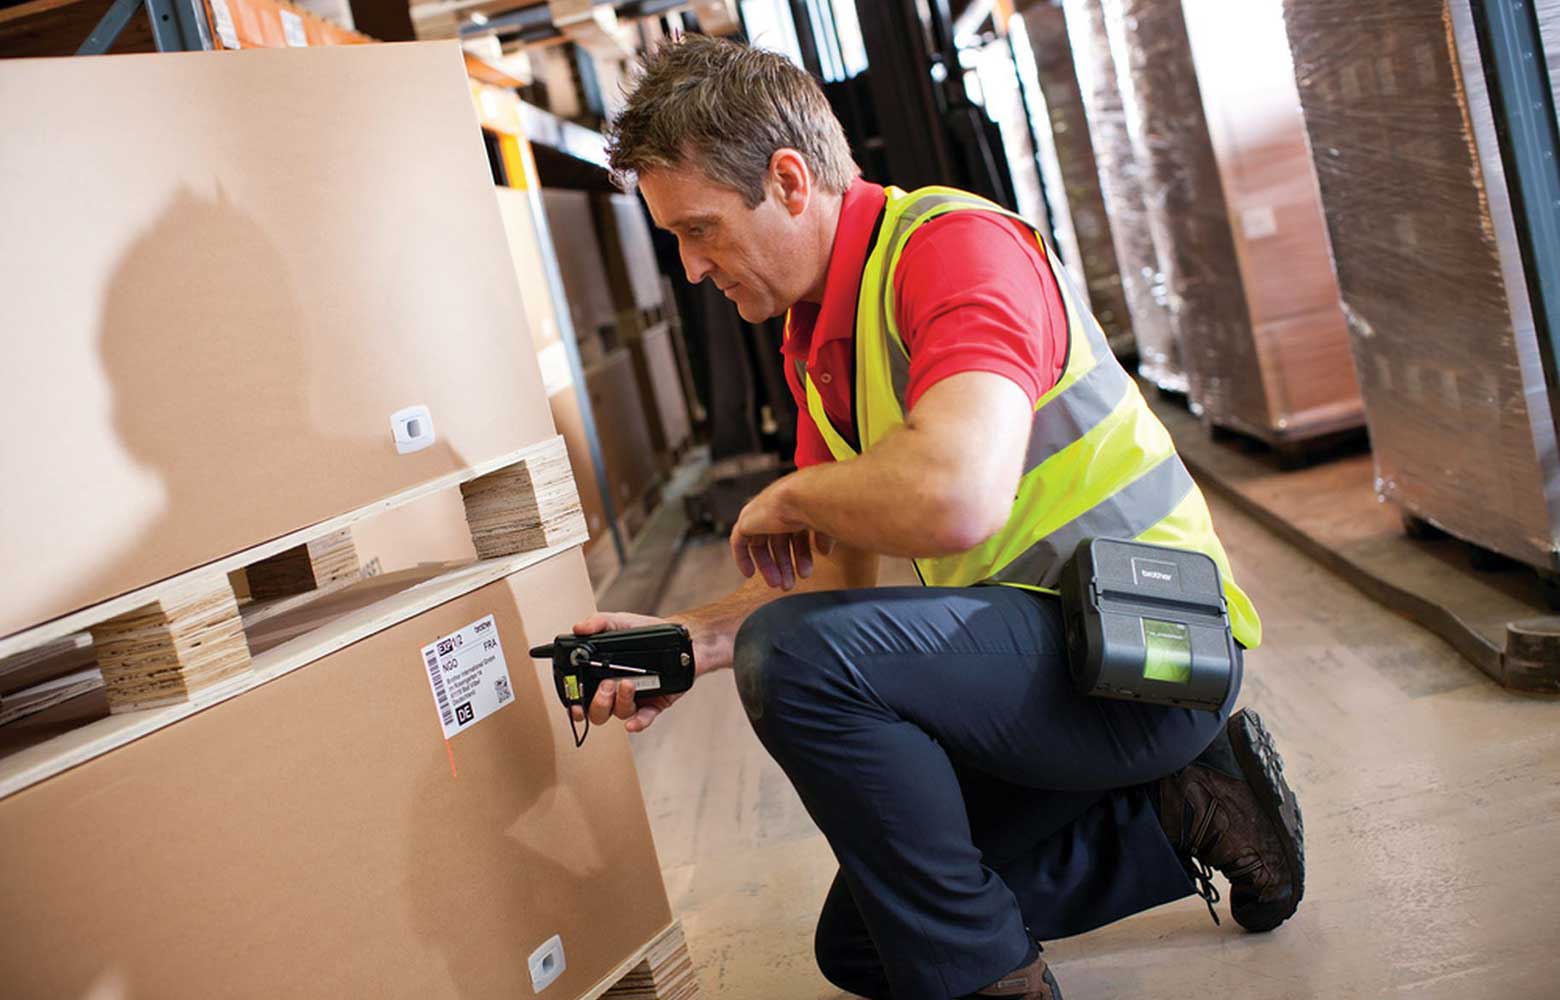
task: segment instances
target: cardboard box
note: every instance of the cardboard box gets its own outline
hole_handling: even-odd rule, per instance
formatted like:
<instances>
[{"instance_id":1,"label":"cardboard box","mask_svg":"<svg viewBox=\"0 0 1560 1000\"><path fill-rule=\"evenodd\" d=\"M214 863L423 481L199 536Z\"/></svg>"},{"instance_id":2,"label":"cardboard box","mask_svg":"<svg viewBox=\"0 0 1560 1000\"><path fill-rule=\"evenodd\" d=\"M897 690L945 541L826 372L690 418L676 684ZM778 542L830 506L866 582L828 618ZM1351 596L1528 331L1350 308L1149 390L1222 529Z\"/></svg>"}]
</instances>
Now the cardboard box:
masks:
<instances>
[{"instance_id":1,"label":"cardboard box","mask_svg":"<svg viewBox=\"0 0 1560 1000\"><path fill-rule=\"evenodd\" d=\"M0 899L5 899L6 931L0 938L0 977L8 997L343 997L468 998L532 996L527 957L554 934L562 936L567 969L546 995L573 998L589 989L672 921L629 749L621 726L601 727L576 751L547 669L525 652L593 611L581 555L574 550L482 588L0 801ZM514 700L445 741L422 647L490 614L506 661Z\"/></svg>"},{"instance_id":2,"label":"cardboard box","mask_svg":"<svg viewBox=\"0 0 1560 1000\"><path fill-rule=\"evenodd\" d=\"M497 213L458 44L439 43L52 60L0 60L0 92L41 97L0 102L3 171L0 254L8 289L0 304L0 420L15 430L0 449L7 496L0 526L0 636L170 576L549 437L552 425ZM397 454L388 417L415 403L430 407L438 443L418 453ZM106 149L135 169L81 172Z\"/></svg>"}]
</instances>

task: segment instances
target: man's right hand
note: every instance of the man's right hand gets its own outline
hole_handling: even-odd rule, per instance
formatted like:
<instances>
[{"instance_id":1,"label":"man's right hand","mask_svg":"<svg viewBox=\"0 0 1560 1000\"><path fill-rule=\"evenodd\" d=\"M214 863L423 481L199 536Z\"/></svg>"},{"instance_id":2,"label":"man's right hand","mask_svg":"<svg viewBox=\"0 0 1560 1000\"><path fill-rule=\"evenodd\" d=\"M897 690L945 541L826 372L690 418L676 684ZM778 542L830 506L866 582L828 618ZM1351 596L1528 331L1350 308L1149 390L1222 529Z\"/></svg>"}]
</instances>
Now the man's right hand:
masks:
<instances>
[{"instance_id":1,"label":"man's right hand","mask_svg":"<svg viewBox=\"0 0 1560 1000\"><path fill-rule=\"evenodd\" d=\"M604 679L600 684L587 710L576 705L571 711L576 722L582 722L588 717L592 725L603 725L614 716L624 721L626 731L633 733L642 731L682 695L659 695L636 702L634 686L630 683ZM664 624L664 619L632 613L597 613L572 627L574 634L583 636L601 632Z\"/></svg>"}]
</instances>

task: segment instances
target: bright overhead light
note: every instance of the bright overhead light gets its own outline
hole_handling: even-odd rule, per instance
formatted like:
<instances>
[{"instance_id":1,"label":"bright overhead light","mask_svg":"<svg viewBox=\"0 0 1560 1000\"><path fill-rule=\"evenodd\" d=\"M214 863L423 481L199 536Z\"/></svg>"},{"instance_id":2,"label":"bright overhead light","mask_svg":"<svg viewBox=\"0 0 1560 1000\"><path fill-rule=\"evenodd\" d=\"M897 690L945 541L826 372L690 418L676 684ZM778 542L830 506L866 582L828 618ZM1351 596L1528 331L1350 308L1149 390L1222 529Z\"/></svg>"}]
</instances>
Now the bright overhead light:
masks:
<instances>
[{"instance_id":1,"label":"bright overhead light","mask_svg":"<svg viewBox=\"0 0 1560 1000\"><path fill-rule=\"evenodd\" d=\"M474 24L478 26L483 26L487 24L489 19L482 11L475 11L470 15L469 20Z\"/></svg>"}]
</instances>

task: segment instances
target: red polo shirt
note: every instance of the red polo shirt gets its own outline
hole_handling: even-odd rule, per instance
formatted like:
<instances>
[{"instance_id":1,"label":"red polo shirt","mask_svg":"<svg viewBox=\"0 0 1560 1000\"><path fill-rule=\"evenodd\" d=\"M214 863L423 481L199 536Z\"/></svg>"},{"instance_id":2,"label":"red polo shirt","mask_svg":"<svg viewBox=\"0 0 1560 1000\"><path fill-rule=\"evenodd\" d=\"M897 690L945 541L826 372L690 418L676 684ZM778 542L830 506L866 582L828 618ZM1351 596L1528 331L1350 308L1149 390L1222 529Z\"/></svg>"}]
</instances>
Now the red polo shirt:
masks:
<instances>
[{"instance_id":1,"label":"red polo shirt","mask_svg":"<svg viewBox=\"0 0 1560 1000\"><path fill-rule=\"evenodd\" d=\"M1033 404L1058 381L1067 354L1067 322L1058 284L1033 234L1009 218L992 212L953 212L926 223L907 242L895 274L896 322L911 356L907 401L911 407L934 383L960 372L981 371L1003 375L1024 390ZM834 460L807 409L805 391L795 370L794 359L804 359L832 422L848 441L855 439L852 399L854 321L861 274L886 197L883 187L857 179L845 194L821 303L798 302L790 312L784 349L786 377L799 407L796 464L801 467Z\"/></svg>"}]
</instances>

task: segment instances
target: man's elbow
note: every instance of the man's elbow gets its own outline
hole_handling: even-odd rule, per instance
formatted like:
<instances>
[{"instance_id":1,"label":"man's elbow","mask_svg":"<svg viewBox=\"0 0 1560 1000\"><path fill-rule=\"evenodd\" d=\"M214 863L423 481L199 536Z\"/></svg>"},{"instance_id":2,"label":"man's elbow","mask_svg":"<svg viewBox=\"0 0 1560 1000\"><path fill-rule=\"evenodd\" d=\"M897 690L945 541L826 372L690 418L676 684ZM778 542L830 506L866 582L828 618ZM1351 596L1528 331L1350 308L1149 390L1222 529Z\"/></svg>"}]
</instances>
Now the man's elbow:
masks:
<instances>
[{"instance_id":1,"label":"man's elbow","mask_svg":"<svg viewBox=\"0 0 1560 1000\"><path fill-rule=\"evenodd\" d=\"M927 553L931 556L955 555L977 547L996 535L1006 524L1011 514L1012 497L999 494L995 497L972 495L968 490L939 497L933 515L928 518L927 546L933 550Z\"/></svg>"}]
</instances>

